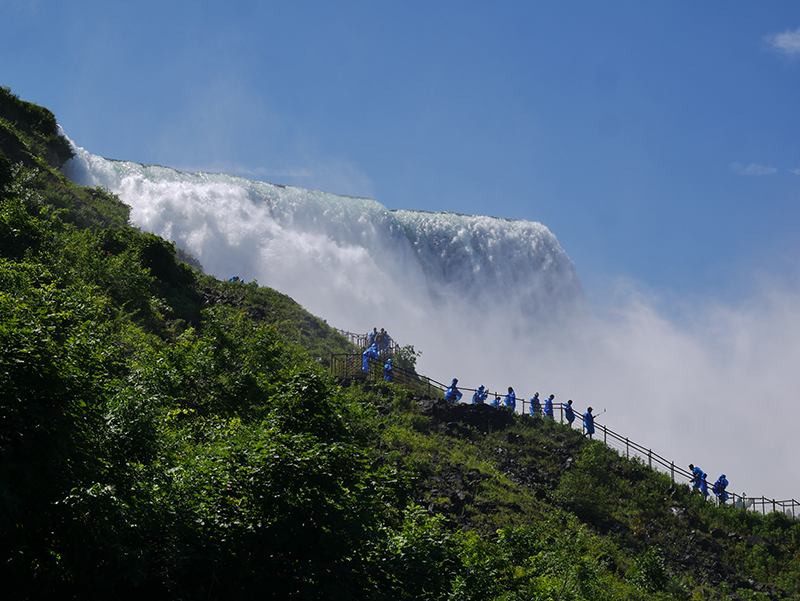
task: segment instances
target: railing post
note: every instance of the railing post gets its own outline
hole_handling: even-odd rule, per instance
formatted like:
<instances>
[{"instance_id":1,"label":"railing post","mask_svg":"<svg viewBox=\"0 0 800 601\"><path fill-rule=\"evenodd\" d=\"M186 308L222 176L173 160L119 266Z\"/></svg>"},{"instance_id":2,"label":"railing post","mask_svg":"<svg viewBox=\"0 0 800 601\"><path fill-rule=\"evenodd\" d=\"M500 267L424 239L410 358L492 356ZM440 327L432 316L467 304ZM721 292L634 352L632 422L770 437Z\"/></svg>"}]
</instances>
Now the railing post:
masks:
<instances>
[{"instance_id":1,"label":"railing post","mask_svg":"<svg viewBox=\"0 0 800 601\"><path fill-rule=\"evenodd\" d=\"M671 479L674 484L675 480L675 473L674 475L675 469L674 462L671 462Z\"/></svg>"},{"instance_id":2,"label":"railing post","mask_svg":"<svg viewBox=\"0 0 800 601\"><path fill-rule=\"evenodd\" d=\"M652 450L648 449L648 456L649 466L652 470Z\"/></svg>"},{"instance_id":3,"label":"railing post","mask_svg":"<svg viewBox=\"0 0 800 601\"><path fill-rule=\"evenodd\" d=\"M626 438L625 440L626 444L626 458L629 458L629 441L627 437Z\"/></svg>"},{"instance_id":4,"label":"railing post","mask_svg":"<svg viewBox=\"0 0 800 601\"><path fill-rule=\"evenodd\" d=\"M603 427L604 433L604 443L607 444L607 429L604 425Z\"/></svg>"}]
</instances>

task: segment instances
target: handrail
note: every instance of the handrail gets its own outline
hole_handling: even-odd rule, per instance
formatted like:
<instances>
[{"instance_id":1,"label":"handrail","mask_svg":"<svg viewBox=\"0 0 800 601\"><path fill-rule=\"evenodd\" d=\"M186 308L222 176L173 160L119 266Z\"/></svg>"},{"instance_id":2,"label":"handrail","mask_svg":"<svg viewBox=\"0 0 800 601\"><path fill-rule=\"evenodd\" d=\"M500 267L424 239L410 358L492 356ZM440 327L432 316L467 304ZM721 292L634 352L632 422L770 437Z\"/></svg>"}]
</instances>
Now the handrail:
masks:
<instances>
[{"instance_id":1,"label":"handrail","mask_svg":"<svg viewBox=\"0 0 800 601\"><path fill-rule=\"evenodd\" d=\"M386 354L377 358L367 357L368 371L363 371L363 362L364 358L362 354L331 354L331 373L335 376L341 378L357 378L372 379L378 381L384 381L383 368L390 353ZM392 372L393 376L393 383L401 385L423 394L431 395L444 390L441 384L430 378L418 374L412 370L407 370L398 366L393 366Z\"/></svg>"},{"instance_id":2,"label":"handrail","mask_svg":"<svg viewBox=\"0 0 800 601\"><path fill-rule=\"evenodd\" d=\"M352 344L360 348L367 348L370 346L369 339L369 334L363 334L355 333L337 328L333 328L336 332L344 337ZM400 347L393 338L389 338L389 343L385 350L390 350L393 355Z\"/></svg>"},{"instance_id":3,"label":"handrail","mask_svg":"<svg viewBox=\"0 0 800 601\"><path fill-rule=\"evenodd\" d=\"M648 461L648 466L652 469L662 468L662 471L669 474L672 481L676 483L676 475L685 477L688 481L692 479L692 473L686 469L676 466L674 462L668 460L649 449L609 429L604 425L595 423L596 430L602 430L604 444L621 452L624 443L626 457L630 457L631 453ZM789 515L794 519L800 518L800 502L794 499L784 500L769 499L763 496L759 497L749 497L745 494L738 494L725 489L734 507L739 507L745 509L756 509L759 505L763 514L767 513L768 506L772 506L772 511L776 511L780 506L782 513ZM711 499L718 505L726 504L717 497Z\"/></svg>"},{"instance_id":4,"label":"handrail","mask_svg":"<svg viewBox=\"0 0 800 601\"><path fill-rule=\"evenodd\" d=\"M626 458L632 454L642 459L646 459L649 467L669 474L672 482L677 482L676 475L691 480L692 473L649 449L615 432L595 421L595 433L602 432L603 438L602 442L607 446L621 452L624 444ZM754 511L760 507L762 515L767 513L767 508L771 506L773 511L780 509L782 513L795 519L800 518L800 502L794 499L786 500L777 500L764 497L749 497L744 494L733 493L726 490L733 506ZM362 354L352 354L350 355L332 355L331 368L335 375L342 377L352 377L359 372L363 377L383 378L383 360L368 358L369 372L365 374L362 370ZM394 382L429 395L435 390L442 394L449 386L432 379L398 367L393 367ZM461 403L471 403L472 396L466 393L474 393L477 389L458 387L463 394ZM350 370L346 374L340 369L338 374L335 365L337 361L349 362ZM564 423L564 403L558 402L553 405L559 412L559 423ZM487 391L487 397L500 397L502 403L505 393ZM521 414L526 415L526 406L532 403L519 396L522 406ZM725 504L715 497L711 500L718 505ZM576 419L582 419L582 415L576 411Z\"/></svg>"}]
</instances>

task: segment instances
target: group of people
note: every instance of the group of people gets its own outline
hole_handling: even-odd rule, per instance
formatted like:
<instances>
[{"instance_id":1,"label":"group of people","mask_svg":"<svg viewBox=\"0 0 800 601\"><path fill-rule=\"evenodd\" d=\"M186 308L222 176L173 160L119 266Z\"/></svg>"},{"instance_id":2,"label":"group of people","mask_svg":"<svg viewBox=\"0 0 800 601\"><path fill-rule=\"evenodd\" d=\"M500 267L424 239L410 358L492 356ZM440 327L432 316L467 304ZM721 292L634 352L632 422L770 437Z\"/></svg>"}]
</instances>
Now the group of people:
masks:
<instances>
[{"instance_id":1,"label":"group of people","mask_svg":"<svg viewBox=\"0 0 800 601\"><path fill-rule=\"evenodd\" d=\"M370 367L369 363L370 359L378 359L380 354L390 347L391 338L383 327L379 332L376 327L368 335L368 346L362 354L362 372L370 372ZM387 382L393 382L392 360L390 357L384 367L384 377Z\"/></svg>"},{"instance_id":2,"label":"group of people","mask_svg":"<svg viewBox=\"0 0 800 601\"><path fill-rule=\"evenodd\" d=\"M387 349L391 338L382 327L379 333L375 327L368 337L369 347L363 352L362 371L369 371L369 358L377 359L381 351ZM529 411L531 416L554 420L555 395L552 394L542 402L539 397L539 392L535 392L530 401ZM689 464L691 475L692 491L697 490L707 498L709 495L707 474L693 464ZM510 385L503 401L497 394L489 404L494 407L504 407L516 414L516 393ZM729 497L727 492L728 480L723 473L712 486L711 490L722 504L726 503ZM454 378L445 391L445 400L452 403L459 403L464 395L458 388L458 379ZM583 424L586 436L592 439L595 431L593 408L589 406L583 416ZM489 392L482 383L472 396L472 404L487 404ZM563 404L563 414L571 428L576 417L572 399ZM384 366L384 377L387 382L393 382L393 373L392 358L389 358Z\"/></svg>"},{"instance_id":3,"label":"group of people","mask_svg":"<svg viewBox=\"0 0 800 601\"><path fill-rule=\"evenodd\" d=\"M692 484L692 491L698 490L706 499L709 496L707 475L702 469L691 464L688 465L691 473L690 481ZM725 474L721 474L717 480L712 486L712 491L717 497L721 504L726 503L729 497L726 490L729 484Z\"/></svg>"},{"instance_id":4,"label":"group of people","mask_svg":"<svg viewBox=\"0 0 800 601\"><path fill-rule=\"evenodd\" d=\"M530 399L529 411L531 416L554 420L555 395L552 394L542 402L539 397L538 391ZM697 490L707 498L709 495L707 474L690 463L689 467L692 474L691 479L693 490ZM507 393L502 401L499 395L495 395L493 400L489 404L495 407L503 406L512 412L516 412L516 394L513 388L509 386ZM711 491L716 495L720 503L726 503L729 497L726 491L729 482L723 473L711 487ZM458 388L458 379L454 378L445 391L445 400L454 403L459 403L463 396L462 392ZM592 439L595 431L593 408L589 406L583 416L583 424L586 436ZM472 404L486 404L490 393L481 384L472 396ZM563 414L571 428L576 416L573 406L573 402L570 398L563 406Z\"/></svg>"},{"instance_id":5,"label":"group of people","mask_svg":"<svg viewBox=\"0 0 800 601\"><path fill-rule=\"evenodd\" d=\"M496 395L493 400L489 403L491 406L498 407L504 406L512 411L516 412L516 393L510 386L502 404L500 397ZM458 402L462 395L456 387L458 380L454 378L452 383L445 393L445 399L452 402ZM487 402L489 393L482 384L474 393L472 399L472 404L484 404Z\"/></svg>"},{"instance_id":6,"label":"group of people","mask_svg":"<svg viewBox=\"0 0 800 601\"><path fill-rule=\"evenodd\" d=\"M386 350L389 346L391 338L384 328L381 328L379 332L375 326L372 331L368 335L368 346L375 344L379 352Z\"/></svg>"},{"instance_id":7,"label":"group of people","mask_svg":"<svg viewBox=\"0 0 800 601\"><path fill-rule=\"evenodd\" d=\"M540 403L539 392L536 392L530 400L530 415L534 417L543 416L547 419L554 420L554 401L555 395L551 394L544 402L544 406ZM489 404L494 407L504 406L512 412L516 412L516 394L513 387L509 386L508 391L501 403L501 397L497 394ZM445 391L445 400L457 404L463 396L457 387L458 379L454 378ZM589 407L583 415L584 428L586 436L592 438L595 431L593 408ZM472 396L472 404L486 404L489 393L481 384ZM571 398L563 407L564 415L571 428L575 418L575 413L573 407L573 402Z\"/></svg>"}]
</instances>

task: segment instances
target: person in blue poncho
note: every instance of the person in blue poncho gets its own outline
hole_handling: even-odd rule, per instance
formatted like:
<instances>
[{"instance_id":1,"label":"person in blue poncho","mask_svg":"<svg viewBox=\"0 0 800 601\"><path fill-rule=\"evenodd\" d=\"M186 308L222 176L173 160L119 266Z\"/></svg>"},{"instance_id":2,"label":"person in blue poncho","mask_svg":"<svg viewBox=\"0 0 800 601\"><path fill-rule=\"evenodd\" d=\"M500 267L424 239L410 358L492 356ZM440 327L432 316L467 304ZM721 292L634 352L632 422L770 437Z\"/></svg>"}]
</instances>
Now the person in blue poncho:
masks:
<instances>
[{"instance_id":1,"label":"person in blue poncho","mask_svg":"<svg viewBox=\"0 0 800 601\"><path fill-rule=\"evenodd\" d=\"M535 392L534 396L530 400L530 415L536 417L540 416L542 410L538 392Z\"/></svg>"},{"instance_id":2,"label":"person in blue poncho","mask_svg":"<svg viewBox=\"0 0 800 601\"><path fill-rule=\"evenodd\" d=\"M717 481L712 485L712 492L716 495L718 499L720 504L726 503L728 499L728 494L726 491L728 484L725 474L721 474Z\"/></svg>"},{"instance_id":3,"label":"person in blue poncho","mask_svg":"<svg viewBox=\"0 0 800 601\"><path fill-rule=\"evenodd\" d=\"M516 396L513 387L509 386L507 395L505 397L505 405L511 412L516 412Z\"/></svg>"},{"instance_id":4,"label":"person in blue poncho","mask_svg":"<svg viewBox=\"0 0 800 601\"><path fill-rule=\"evenodd\" d=\"M703 473L702 478L700 484L700 491L706 499L709 495L707 481L707 473Z\"/></svg>"},{"instance_id":5,"label":"person in blue poncho","mask_svg":"<svg viewBox=\"0 0 800 601\"><path fill-rule=\"evenodd\" d=\"M384 367L384 377L387 382L393 382L393 373L392 360L390 357Z\"/></svg>"},{"instance_id":6,"label":"person in blue poncho","mask_svg":"<svg viewBox=\"0 0 800 601\"><path fill-rule=\"evenodd\" d=\"M554 405L553 407L554 394L551 394L550 397L545 400L544 409L544 413L546 418L553 420L554 418Z\"/></svg>"},{"instance_id":7,"label":"person in blue poncho","mask_svg":"<svg viewBox=\"0 0 800 601\"><path fill-rule=\"evenodd\" d=\"M496 407L500 407L501 405L501 400L499 396L495 396L494 400L492 401L491 406Z\"/></svg>"},{"instance_id":8,"label":"person in blue poncho","mask_svg":"<svg viewBox=\"0 0 800 601\"><path fill-rule=\"evenodd\" d=\"M458 403L462 397L462 393L458 390L457 385L458 379L454 378L451 384L447 389L445 393L445 400L454 403Z\"/></svg>"},{"instance_id":9,"label":"person in blue poncho","mask_svg":"<svg viewBox=\"0 0 800 601\"><path fill-rule=\"evenodd\" d=\"M564 408L564 415L567 420L570 429L575 418L574 410L572 406L573 402L570 398Z\"/></svg>"},{"instance_id":10,"label":"person in blue poncho","mask_svg":"<svg viewBox=\"0 0 800 601\"><path fill-rule=\"evenodd\" d=\"M376 343L377 329L378 328L374 327L372 332L369 333L368 338L368 345L370 346L374 343Z\"/></svg>"},{"instance_id":11,"label":"person in blue poncho","mask_svg":"<svg viewBox=\"0 0 800 601\"><path fill-rule=\"evenodd\" d=\"M591 439L595 431L594 418L592 413L593 409L592 407L588 407L587 411L583 414L584 428L587 436Z\"/></svg>"},{"instance_id":12,"label":"person in blue poncho","mask_svg":"<svg viewBox=\"0 0 800 601\"><path fill-rule=\"evenodd\" d=\"M692 485L692 490L700 490L701 483L703 476L703 472L701 468L697 467L690 463L689 467L691 474L690 481Z\"/></svg>"},{"instance_id":13,"label":"person in blue poncho","mask_svg":"<svg viewBox=\"0 0 800 601\"><path fill-rule=\"evenodd\" d=\"M480 385L473 395L472 400L472 404L484 404L488 394L485 390L484 385Z\"/></svg>"},{"instance_id":14,"label":"person in blue poncho","mask_svg":"<svg viewBox=\"0 0 800 601\"><path fill-rule=\"evenodd\" d=\"M378 356L378 352L376 344L372 344L368 349L366 349L362 355L362 372L370 372L369 359L371 358L376 359Z\"/></svg>"}]
</instances>

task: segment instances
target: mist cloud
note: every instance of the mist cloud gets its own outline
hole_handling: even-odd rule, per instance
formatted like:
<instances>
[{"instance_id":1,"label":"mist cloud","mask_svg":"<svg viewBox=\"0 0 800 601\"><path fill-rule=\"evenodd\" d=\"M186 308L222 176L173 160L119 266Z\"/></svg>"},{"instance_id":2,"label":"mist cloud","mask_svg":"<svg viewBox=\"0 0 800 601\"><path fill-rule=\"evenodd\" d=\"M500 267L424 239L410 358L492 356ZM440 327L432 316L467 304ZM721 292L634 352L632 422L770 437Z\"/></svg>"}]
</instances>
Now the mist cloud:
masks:
<instances>
[{"instance_id":1,"label":"mist cloud","mask_svg":"<svg viewBox=\"0 0 800 601\"><path fill-rule=\"evenodd\" d=\"M598 422L685 468L691 461L715 478L724 472L730 478L732 492L782 499L798 498L800 477L800 450L794 417L800 385L800 291L777 281L752 282L752 297L737 307L711 301L696 301L690 306L664 308L664 300L644 294L633 282L620 282L604 307L593 307L593 315L579 315L553 332L520 336L514 325L497 315L470 322L468 335L450 340L465 350L454 357L435 339L425 339L422 332L414 333L415 346L425 352L434 349L434 356L424 354L421 363L426 374L437 374L442 380L457 376L464 387L488 386L493 392L510 385L527 400L536 390L545 395L554 394L560 403L572 398L582 413L590 404L597 412L608 409ZM461 319L472 319L462 311ZM406 332L395 333L405 339Z\"/></svg>"},{"instance_id":2,"label":"mist cloud","mask_svg":"<svg viewBox=\"0 0 800 601\"><path fill-rule=\"evenodd\" d=\"M570 375L574 377L569 396L587 399L583 403L610 407L603 423L685 467L691 460L715 478L722 472L731 477L733 491L784 498L797 497L800 472L795 420L791 419L800 385L797 361L800 356L800 294L796 288L775 282L763 281L752 286L753 297L738 307L708 301L702 306L684 307L680 318L664 316L656 307L660 301L646 297L629 286L618 294L603 311L603 315L581 326L579 350L580 364Z\"/></svg>"}]
</instances>

